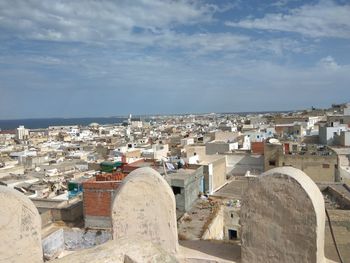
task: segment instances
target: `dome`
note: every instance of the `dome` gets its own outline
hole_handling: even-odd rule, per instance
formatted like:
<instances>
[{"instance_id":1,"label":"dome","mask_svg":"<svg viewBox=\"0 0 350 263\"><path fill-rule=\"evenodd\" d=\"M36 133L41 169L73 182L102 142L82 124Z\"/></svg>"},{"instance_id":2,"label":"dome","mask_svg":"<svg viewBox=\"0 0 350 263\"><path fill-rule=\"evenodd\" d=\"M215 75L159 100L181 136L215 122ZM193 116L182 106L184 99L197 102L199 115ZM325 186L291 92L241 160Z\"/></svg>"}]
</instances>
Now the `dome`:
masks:
<instances>
[{"instance_id":1,"label":"dome","mask_svg":"<svg viewBox=\"0 0 350 263\"><path fill-rule=\"evenodd\" d=\"M91 127L97 127L100 125L98 123L94 122L88 125Z\"/></svg>"}]
</instances>

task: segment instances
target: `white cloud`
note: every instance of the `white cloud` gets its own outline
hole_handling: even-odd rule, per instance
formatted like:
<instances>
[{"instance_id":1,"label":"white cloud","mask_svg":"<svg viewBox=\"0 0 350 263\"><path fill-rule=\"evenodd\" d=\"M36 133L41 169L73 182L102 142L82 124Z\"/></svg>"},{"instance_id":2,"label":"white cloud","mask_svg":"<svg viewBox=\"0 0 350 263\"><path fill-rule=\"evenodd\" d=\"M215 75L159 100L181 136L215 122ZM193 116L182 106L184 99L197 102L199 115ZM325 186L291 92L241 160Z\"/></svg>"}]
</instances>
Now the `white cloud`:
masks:
<instances>
[{"instance_id":1,"label":"white cloud","mask_svg":"<svg viewBox=\"0 0 350 263\"><path fill-rule=\"evenodd\" d=\"M335 60L332 56L328 56L323 58L319 61L319 65L323 68L333 70L337 70L341 68L341 67Z\"/></svg>"},{"instance_id":2,"label":"white cloud","mask_svg":"<svg viewBox=\"0 0 350 263\"><path fill-rule=\"evenodd\" d=\"M0 0L0 29L3 33L0 37L13 36L23 39L29 39L62 42L80 42L97 44L105 47L110 46L128 50L135 48L155 47L181 50L192 56L204 55L219 52L254 52L263 50L280 56L287 49L293 52L302 52L304 48L296 40L282 39L259 40L246 35L229 32L218 33L208 32L190 32L176 30L176 26L185 26L197 23L212 23L219 22L212 17L216 13L224 12L235 7L239 2L219 6L198 1L182 0L177 1L147 0L128 1L124 0L116 1L97 1L87 0L82 2L65 0L61 1L48 1L32 0L24 1L16 0L9 2L4 0Z\"/></svg>"},{"instance_id":3,"label":"white cloud","mask_svg":"<svg viewBox=\"0 0 350 263\"><path fill-rule=\"evenodd\" d=\"M326 0L314 5L306 5L292 10L286 14L280 13L273 13L267 14L262 18L250 18L236 22L228 21L224 24L228 26L252 29L274 30L279 31L294 32L302 34L306 36L318 38L319 37L332 37L350 39L350 5L338 5L331 1L326 1Z\"/></svg>"},{"instance_id":4,"label":"white cloud","mask_svg":"<svg viewBox=\"0 0 350 263\"><path fill-rule=\"evenodd\" d=\"M213 5L196 4L192 1L183 0L177 1L146 0L130 1L125 0L117 1L94 1L90 0L82 1L46 1L34 0L24 1L18 0L10 1L2 0L0 3L0 28L11 30L20 37L44 40L79 41L103 41L124 39L130 36L135 28L142 30L156 31L170 28L175 25L188 24L209 21L215 9Z\"/></svg>"}]
</instances>

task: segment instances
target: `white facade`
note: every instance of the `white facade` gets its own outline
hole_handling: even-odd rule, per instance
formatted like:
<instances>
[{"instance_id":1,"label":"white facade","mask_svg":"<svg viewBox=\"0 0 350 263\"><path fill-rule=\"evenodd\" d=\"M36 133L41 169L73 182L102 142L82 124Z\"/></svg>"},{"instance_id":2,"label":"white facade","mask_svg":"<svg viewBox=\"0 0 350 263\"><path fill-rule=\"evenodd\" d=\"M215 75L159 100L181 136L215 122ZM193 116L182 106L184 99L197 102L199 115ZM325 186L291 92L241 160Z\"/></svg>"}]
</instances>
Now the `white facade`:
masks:
<instances>
[{"instance_id":1,"label":"white facade","mask_svg":"<svg viewBox=\"0 0 350 263\"><path fill-rule=\"evenodd\" d=\"M19 126L17 129L16 134L16 138L19 140L23 140L28 139L29 135L29 130L25 128L23 127L25 126Z\"/></svg>"},{"instance_id":2,"label":"white facade","mask_svg":"<svg viewBox=\"0 0 350 263\"><path fill-rule=\"evenodd\" d=\"M189 145L194 144L194 138L183 138L185 139L181 139L181 146Z\"/></svg>"},{"instance_id":3,"label":"white facade","mask_svg":"<svg viewBox=\"0 0 350 263\"><path fill-rule=\"evenodd\" d=\"M324 144L325 145L333 145L335 142L335 136L339 136L340 135L342 131L347 131L348 129L346 125L340 125L336 127L320 127L319 130L319 137L320 143Z\"/></svg>"}]
</instances>

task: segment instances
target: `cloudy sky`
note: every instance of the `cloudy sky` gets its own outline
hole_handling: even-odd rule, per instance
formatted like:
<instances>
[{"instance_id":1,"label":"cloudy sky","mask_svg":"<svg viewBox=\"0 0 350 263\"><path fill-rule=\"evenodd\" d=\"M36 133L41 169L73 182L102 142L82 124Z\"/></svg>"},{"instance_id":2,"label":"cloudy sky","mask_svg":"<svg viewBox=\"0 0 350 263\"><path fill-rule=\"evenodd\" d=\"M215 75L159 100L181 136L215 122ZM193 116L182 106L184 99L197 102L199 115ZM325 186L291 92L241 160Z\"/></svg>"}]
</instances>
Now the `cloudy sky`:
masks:
<instances>
[{"instance_id":1,"label":"cloudy sky","mask_svg":"<svg viewBox=\"0 0 350 263\"><path fill-rule=\"evenodd\" d=\"M82 1L0 0L0 119L51 117L111 116L131 113L136 114L255 111L297 109L314 106L326 107L333 103L350 102L350 0L280 0L273 1L263 0L167 0L86 0Z\"/></svg>"}]
</instances>

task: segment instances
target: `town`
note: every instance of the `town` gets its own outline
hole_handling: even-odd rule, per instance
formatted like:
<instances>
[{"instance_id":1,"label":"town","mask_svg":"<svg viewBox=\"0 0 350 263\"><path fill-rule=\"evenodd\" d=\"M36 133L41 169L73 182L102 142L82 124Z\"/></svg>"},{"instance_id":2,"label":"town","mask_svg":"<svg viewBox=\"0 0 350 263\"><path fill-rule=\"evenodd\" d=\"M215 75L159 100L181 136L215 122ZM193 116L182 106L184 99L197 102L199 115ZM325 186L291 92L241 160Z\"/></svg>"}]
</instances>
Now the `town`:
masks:
<instances>
[{"instance_id":1,"label":"town","mask_svg":"<svg viewBox=\"0 0 350 263\"><path fill-rule=\"evenodd\" d=\"M245 201L244 196L265 173L275 168L292 167L300 170L316 184L324 199L324 204L330 216L337 245L343 257L350 258L350 141L350 103L330 105L327 109L313 108L290 112L252 113L237 114L223 113L197 114L139 117L130 116L127 120L121 123L100 125L94 122L87 126L76 125L43 127L39 129L31 129L21 126L14 130L0 130L0 186L15 190L31 200L40 214L41 224L41 244L45 261L68 258L79 250L91 248L107 243L114 238L114 208L125 201L131 210L138 205L136 201L119 199L118 191L122 191L131 181L121 185L139 171L154 171L166 181L174 194L177 235L180 245L201 251L207 255L197 257L211 259L215 262L238 262L241 256L231 252L228 256L220 250L231 250L242 243L242 220L241 208ZM329 224L325 223L324 249L326 257L335 261L339 260L333 241ZM221 246L211 255L207 250L193 247L194 241L210 242L212 246ZM154 188L155 194L161 190Z\"/></svg>"}]
</instances>

